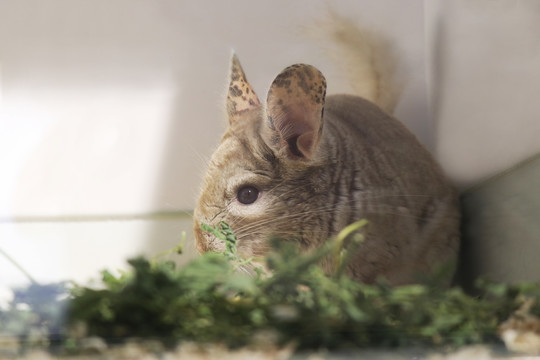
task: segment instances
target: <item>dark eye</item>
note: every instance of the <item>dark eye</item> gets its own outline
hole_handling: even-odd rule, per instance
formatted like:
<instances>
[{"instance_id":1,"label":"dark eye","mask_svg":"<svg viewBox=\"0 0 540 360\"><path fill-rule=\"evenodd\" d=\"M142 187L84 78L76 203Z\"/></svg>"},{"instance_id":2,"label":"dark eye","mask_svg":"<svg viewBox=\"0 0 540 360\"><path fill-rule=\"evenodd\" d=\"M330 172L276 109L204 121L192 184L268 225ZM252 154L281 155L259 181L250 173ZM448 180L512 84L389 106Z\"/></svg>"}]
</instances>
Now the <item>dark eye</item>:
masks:
<instances>
[{"instance_id":1,"label":"dark eye","mask_svg":"<svg viewBox=\"0 0 540 360\"><path fill-rule=\"evenodd\" d=\"M244 186L239 189L237 193L237 198L240 203L248 205L254 203L257 199L259 194L259 190L256 188L252 186L248 185L249 186Z\"/></svg>"}]
</instances>

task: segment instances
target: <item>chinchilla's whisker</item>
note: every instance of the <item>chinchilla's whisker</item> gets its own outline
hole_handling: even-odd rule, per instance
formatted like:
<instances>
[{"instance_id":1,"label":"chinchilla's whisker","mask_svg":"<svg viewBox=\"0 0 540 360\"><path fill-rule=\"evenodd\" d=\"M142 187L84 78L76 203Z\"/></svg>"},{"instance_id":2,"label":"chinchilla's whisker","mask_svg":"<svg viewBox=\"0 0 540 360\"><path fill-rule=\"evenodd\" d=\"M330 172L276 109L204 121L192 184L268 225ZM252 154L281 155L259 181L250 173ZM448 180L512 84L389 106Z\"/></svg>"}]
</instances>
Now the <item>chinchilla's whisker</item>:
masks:
<instances>
[{"instance_id":1,"label":"chinchilla's whisker","mask_svg":"<svg viewBox=\"0 0 540 360\"><path fill-rule=\"evenodd\" d=\"M244 231L249 228L254 226L258 226L275 223L283 222L283 220L293 220L293 219L306 217L314 215L324 214L329 212L333 209L330 207L325 207L327 208L322 208L314 210L310 210L309 212L294 213L277 216L270 218L260 220L256 220L251 222L243 227L239 227L233 230L238 231Z\"/></svg>"},{"instance_id":2,"label":"chinchilla's whisker","mask_svg":"<svg viewBox=\"0 0 540 360\"><path fill-rule=\"evenodd\" d=\"M327 207L300 213L289 214L273 218L254 221L249 224L234 229L236 233L243 233L266 225L270 225L274 223L279 223L285 220L293 220L299 218L328 213L332 211L333 207ZM380 204L375 204L370 207L369 212L366 212L366 216L375 215L390 215L398 217L405 217L418 220L423 218L411 213L404 213L395 209L399 206L395 206Z\"/></svg>"}]
</instances>

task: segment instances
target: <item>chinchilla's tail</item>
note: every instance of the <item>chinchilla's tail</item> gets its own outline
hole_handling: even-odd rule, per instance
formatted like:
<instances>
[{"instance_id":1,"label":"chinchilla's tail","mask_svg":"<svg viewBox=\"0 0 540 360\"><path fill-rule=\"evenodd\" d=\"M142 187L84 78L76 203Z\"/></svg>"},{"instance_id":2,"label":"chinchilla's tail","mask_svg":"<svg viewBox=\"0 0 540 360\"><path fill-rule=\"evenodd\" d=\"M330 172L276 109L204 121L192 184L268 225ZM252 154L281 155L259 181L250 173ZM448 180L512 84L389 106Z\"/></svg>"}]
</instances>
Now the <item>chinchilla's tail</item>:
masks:
<instances>
[{"instance_id":1,"label":"chinchilla's tail","mask_svg":"<svg viewBox=\"0 0 540 360\"><path fill-rule=\"evenodd\" d=\"M403 77L402 64L398 60L397 50L390 40L379 34L364 28L349 19L338 14L330 9L328 16L325 20L317 22L316 26L309 29L310 33L315 36L335 62L341 69L345 70L354 94L369 100L376 104L388 113L393 113L403 88L404 81Z\"/></svg>"}]
</instances>

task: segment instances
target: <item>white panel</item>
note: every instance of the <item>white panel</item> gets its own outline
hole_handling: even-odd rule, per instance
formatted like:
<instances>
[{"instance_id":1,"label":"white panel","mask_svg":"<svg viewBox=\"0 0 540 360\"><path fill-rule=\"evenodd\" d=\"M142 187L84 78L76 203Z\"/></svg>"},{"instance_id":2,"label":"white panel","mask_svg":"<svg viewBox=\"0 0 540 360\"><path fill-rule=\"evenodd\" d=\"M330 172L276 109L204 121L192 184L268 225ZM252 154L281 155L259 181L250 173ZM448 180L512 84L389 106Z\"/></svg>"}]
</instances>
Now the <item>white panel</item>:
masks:
<instances>
[{"instance_id":1,"label":"white panel","mask_svg":"<svg viewBox=\"0 0 540 360\"><path fill-rule=\"evenodd\" d=\"M190 218L166 217L153 219L81 221L71 221L19 223L0 223L0 249L11 257L37 281L41 283L72 280L82 283L99 276L100 271L106 269L115 270L127 268L126 259L142 254L151 257L177 246L182 241L182 232L186 231L185 246L185 254L180 256L169 256L168 258L182 264L196 256L191 229ZM0 253L0 287L18 285L28 282L28 278Z\"/></svg>"},{"instance_id":2,"label":"white panel","mask_svg":"<svg viewBox=\"0 0 540 360\"><path fill-rule=\"evenodd\" d=\"M433 88L435 92L434 100L437 106L435 110L438 126L437 138L438 142L437 154L450 175L463 186L468 186L502 171L531 156L540 152L540 103L537 98L540 90L540 2L533 0L501 1L497 0L458 0L454 1L431 1L435 8L434 18L437 22L433 27L431 60L435 72Z\"/></svg>"}]
</instances>

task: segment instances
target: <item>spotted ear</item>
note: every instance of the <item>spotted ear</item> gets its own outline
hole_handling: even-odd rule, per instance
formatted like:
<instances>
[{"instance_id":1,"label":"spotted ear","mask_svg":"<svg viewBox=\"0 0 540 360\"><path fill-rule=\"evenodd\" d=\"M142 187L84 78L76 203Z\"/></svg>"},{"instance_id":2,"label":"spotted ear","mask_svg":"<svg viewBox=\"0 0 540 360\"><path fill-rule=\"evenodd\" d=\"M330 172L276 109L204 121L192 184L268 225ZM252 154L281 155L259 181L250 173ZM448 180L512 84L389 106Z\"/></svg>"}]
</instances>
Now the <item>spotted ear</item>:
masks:
<instances>
[{"instance_id":1,"label":"spotted ear","mask_svg":"<svg viewBox=\"0 0 540 360\"><path fill-rule=\"evenodd\" d=\"M236 121L243 113L252 109L255 109L261 106L259 99L248 82L236 54L233 54L231 61L230 72L230 79L227 97L227 109L230 123Z\"/></svg>"},{"instance_id":2,"label":"spotted ear","mask_svg":"<svg viewBox=\"0 0 540 360\"><path fill-rule=\"evenodd\" d=\"M267 99L266 116L267 126L263 128L263 137L267 144L285 156L294 159L301 159L308 160L313 159L322 134L324 105L326 90L326 82L322 73L313 66L302 64L297 64L286 68L275 78L269 90Z\"/></svg>"}]
</instances>

